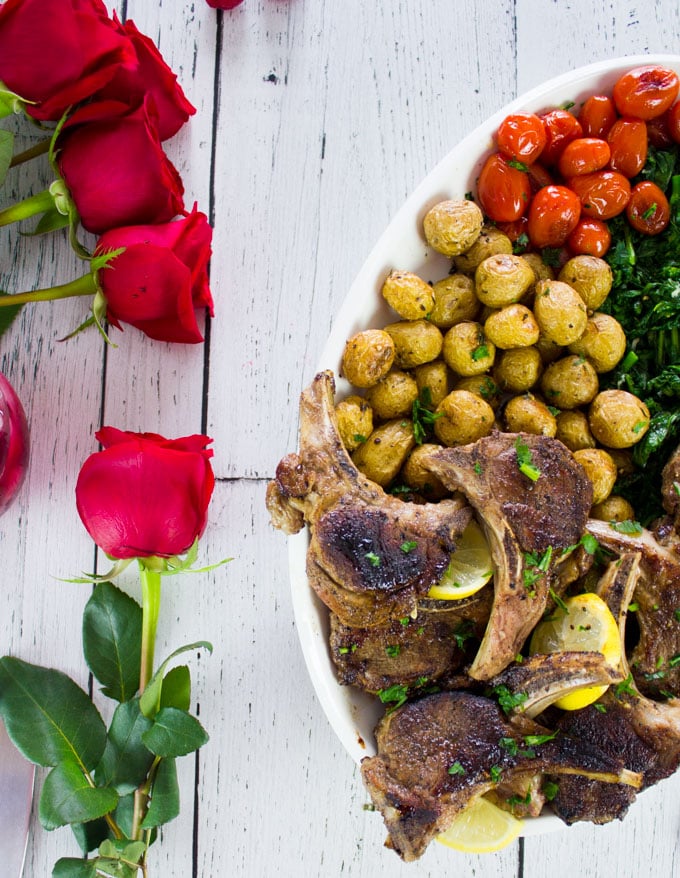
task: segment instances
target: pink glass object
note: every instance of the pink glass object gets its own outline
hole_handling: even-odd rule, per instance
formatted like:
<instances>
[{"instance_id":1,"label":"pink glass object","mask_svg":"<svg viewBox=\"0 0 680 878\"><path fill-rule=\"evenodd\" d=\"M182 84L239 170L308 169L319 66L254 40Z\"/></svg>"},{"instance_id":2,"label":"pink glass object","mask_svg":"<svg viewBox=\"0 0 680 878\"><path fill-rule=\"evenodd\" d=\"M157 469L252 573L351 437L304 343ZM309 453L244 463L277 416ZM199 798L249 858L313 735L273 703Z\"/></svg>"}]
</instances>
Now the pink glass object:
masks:
<instances>
[{"instance_id":1,"label":"pink glass object","mask_svg":"<svg viewBox=\"0 0 680 878\"><path fill-rule=\"evenodd\" d=\"M27 421L23 407L13 388L4 376L0 372L0 514L4 513L18 492L23 482L27 469L29 457L29 437Z\"/></svg>"}]
</instances>

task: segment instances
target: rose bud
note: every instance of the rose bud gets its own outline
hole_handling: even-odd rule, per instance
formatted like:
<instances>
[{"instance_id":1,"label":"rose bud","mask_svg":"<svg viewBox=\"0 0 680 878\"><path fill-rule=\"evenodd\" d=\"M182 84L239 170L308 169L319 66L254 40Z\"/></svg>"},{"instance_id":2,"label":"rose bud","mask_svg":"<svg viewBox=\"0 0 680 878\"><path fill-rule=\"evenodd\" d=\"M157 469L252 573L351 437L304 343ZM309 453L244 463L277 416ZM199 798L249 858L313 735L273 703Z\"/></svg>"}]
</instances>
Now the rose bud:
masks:
<instances>
[{"instance_id":1,"label":"rose bud","mask_svg":"<svg viewBox=\"0 0 680 878\"><path fill-rule=\"evenodd\" d=\"M38 120L59 120L68 107L76 104L100 89L123 67L134 67L136 60L134 50L129 38L113 25L101 0L8 0L0 6L0 82L27 101L37 102L26 107L28 113Z\"/></svg>"},{"instance_id":2,"label":"rose bud","mask_svg":"<svg viewBox=\"0 0 680 878\"><path fill-rule=\"evenodd\" d=\"M129 106L134 106L142 102L146 93L152 96L157 116L157 127L160 140L163 141L174 135L196 110L188 100L178 82L176 76L164 60L154 43L145 35L139 31L133 22L129 20L122 25L114 11L113 20L120 33L128 37L136 56L136 64L132 66L121 66L112 79L94 97L94 101L111 99L121 101Z\"/></svg>"},{"instance_id":3,"label":"rose bud","mask_svg":"<svg viewBox=\"0 0 680 878\"><path fill-rule=\"evenodd\" d=\"M213 316L213 303L208 281L207 266L211 253L212 230L205 215L195 209L187 217L170 223L114 229L100 236L94 256L123 248L124 252L112 258L109 264L98 272L98 281L107 305L107 319L119 330L121 322L134 326L150 337L161 341L195 343L203 341L194 310L205 306Z\"/></svg>"},{"instance_id":4,"label":"rose bud","mask_svg":"<svg viewBox=\"0 0 680 878\"><path fill-rule=\"evenodd\" d=\"M6 510L18 492L24 480L28 465L29 455L29 433L24 409L13 388L4 376L0 373L0 514Z\"/></svg>"},{"instance_id":5,"label":"rose bud","mask_svg":"<svg viewBox=\"0 0 680 878\"><path fill-rule=\"evenodd\" d=\"M113 559L126 559L138 557L171 557L185 553L202 534L207 522L207 510L214 486L214 476L209 459L213 452L206 447L212 440L200 434L171 440L156 434L126 432L110 427L104 427L95 434L104 449L91 455L82 466L76 485L77 508L84 526L97 545Z\"/></svg>"},{"instance_id":6,"label":"rose bud","mask_svg":"<svg viewBox=\"0 0 680 878\"><path fill-rule=\"evenodd\" d=\"M148 95L138 107L122 115L109 115L108 111L120 110L120 104L105 102L77 110L64 127L62 135L58 139L58 165L79 214L83 228L98 234L116 227L142 223L159 223L168 221L183 211L183 185L180 175L164 153L157 132L153 99Z\"/></svg>"}]
</instances>

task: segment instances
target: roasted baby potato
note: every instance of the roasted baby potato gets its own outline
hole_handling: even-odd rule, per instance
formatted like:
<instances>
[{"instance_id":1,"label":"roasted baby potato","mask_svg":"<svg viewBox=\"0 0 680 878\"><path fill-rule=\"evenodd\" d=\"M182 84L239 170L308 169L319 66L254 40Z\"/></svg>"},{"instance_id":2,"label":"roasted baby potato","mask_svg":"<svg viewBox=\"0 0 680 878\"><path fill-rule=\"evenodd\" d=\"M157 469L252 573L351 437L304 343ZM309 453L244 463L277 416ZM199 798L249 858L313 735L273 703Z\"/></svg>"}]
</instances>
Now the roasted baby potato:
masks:
<instances>
[{"instance_id":1,"label":"roasted baby potato","mask_svg":"<svg viewBox=\"0 0 680 878\"><path fill-rule=\"evenodd\" d=\"M552 267L544 262L538 253L532 252L522 254L523 258L530 266L534 272L537 282L541 280L547 280L554 279L555 273Z\"/></svg>"},{"instance_id":2,"label":"roasted baby potato","mask_svg":"<svg viewBox=\"0 0 680 878\"><path fill-rule=\"evenodd\" d=\"M466 390L479 396L487 402L494 410L500 405L501 399L500 389L490 375L486 374L466 377L460 379L454 386L453 390Z\"/></svg>"},{"instance_id":3,"label":"roasted baby potato","mask_svg":"<svg viewBox=\"0 0 680 878\"><path fill-rule=\"evenodd\" d=\"M469 249L454 258L453 262L457 271L472 275L483 260L494 255L514 253L511 239L499 229L493 226L488 226L483 228L477 239Z\"/></svg>"},{"instance_id":4,"label":"roasted baby potato","mask_svg":"<svg viewBox=\"0 0 680 878\"><path fill-rule=\"evenodd\" d=\"M389 334L393 342L395 350L394 364L401 369L411 368L437 359L442 350L443 338L439 329L427 320L422 320L396 322L385 326L385 332Z\"/></svg>"},{"instance_id":5,"label":"roasted baby potato","mask_svg":"<svg viewBox=\"0 0 680 878\"><path fill-rule=\"evenodd\" d=\"M516 348L528 347L536 343L539 336L539 328L531 310L522 304L510 304L491 314L484 323L484 330L486 335L496 347L505 350Z\"/></svg>"},{"instance_id":6,"label":"roasted baby potato","mask_svg":"<svg viewBox=\"0 0 680 878\"><path fill-rule=\"evenodd\" d=\"M465 252L473 245L480 233L483 225L483 215L480 209L474 202L466 200L447 200L439 203L429 210L423 221L423 228L426 240L433 249L446 256L453 257Z\"/></svg>"},{"instance_id":7,"label":"roasted baby potato","mask_svg":"<svg viewBox=\"0 0 680 878\"><path fill-rule=\"evenodd\" d=\"M558 345L565 346L574 342L582 336L585 331L588 317L585 303L576 290L563 281L545 280L536 283L533 309L536 320L542 334Z\"/></svg>"},{"instance_id":8,"label":"roasted baby potato","mask_svg":"<svg viewBox=\"0 0 680 878\"><path fill-rule=\"evenodd\" d=\"M341 364L341 373L354 387L365 388L371 387L389 372L394 361L396 349L393 340L385 330L371 329L358 332L346 341Z\"/></svg>"},{"instance_id":9,"label":"roasted baby potato","mask_svg":"<svg viewBox=\"0 0 680 878\"><path fill-rule=\"evenodd\" d=\"M544 334L540 334L535 346L541 357L542 362L546 365L559 359L565 352L564 347L555 343Z\"/></svg>"},{"instance_id":10,"label":"roasted baby potato","mask_svg":"<svg viewBox=\"0 0 680 878\"><path fill-rule=\"evenodd\" d=\"M569 345L569 349L572 353L589 358L597 373L605 373L612 370L620 361L623 357L626 349L626 337L623 329L618 321L612 316L596 311L588 320L583 335L576 341Z\"/></svg>"},{"instance_id":11,"label":"roasted baby potato","mask_svg":"<svg viewBox=\"0 0 680 878\"><path fill-rule=\"evenodd\" d=\"M433 501L441 499L449 493L445 487L434 474L423 465L422 461L430 453L442 447L431 443L424 443L413 448L402 469L401 476L406 485L427 499Z\"/></svg>"},{"instance_id":12,"label":"roasted baby potato","mask_svg":"<svg viewBox=\"0 0 680 878\"><path fill-rule=\"evenodd\" d=\"M645 403L627 391L613 389L603 391L595 396L589 410L589 423L594 436L602 445L616 449L628 448L640 441L649 428L650 413Z\"/></svg>"},{"instance_id":13,"label":"roasted baby potato","mask_svg":"<svg viewBox=\"0 0 680 878\"><path fill-rule=\"evenodd\" d=\"M441 329L446 329L453 325L462 321L476 319L481 307L480 303L475 293L474 281L464 274L456 273L438 281L433 285L432 290L434 298L434 304L429 315L429 321Z\"/></svg>"},{"instance_id":14,"label":"roasted baby potato","mask_svg":"<svg viewBox=\"0 0 680 878\"><path fill-rule=\"evenodd\" d=\"M543 365L539 351L535 346L505 350L496 361L494 372L494 378L500 389L518 393L526 392L535 386L539 379L543 369Z\"/></svg>"},{"instance_id":15,"label":"roasted baby potato","mask_svg":"<svg viewBox=\"0 0 680 878\"><path fill-rule=\"evenodd\" d=\"M396 476L402 467L406 458L415 445L412 421L401 418L389 421L375 429L371 435L353 454L352 458L356 466L365 476L383 487L387 486Z\"/></svg>"},{"instance_id":16,"label":"roasted baby potato","mask_svg":"<svg viewBox=\"0 0 680 878\"><path fill-rule=\"evenodd\" d=\"M411 417L413 403L418 397L418 387L415 379L412 375L400 370L392 370L375 385L367 390L366 399L370 405L377 420L388 420L404 416Z\"/></svg>"},{"instance_id":17,"label":"roasted baby potato","mask_svg":"<svg viewBox=\"0 0 680 878\"><path fill-rule=\"evenodd\" d=\"M373 431L373 413L370 405L363 397L352 395L339 402L335 407L338 429L342 440L347 450L351 452L360 446Z\"/></svg>"},{"instance_id":18,"label":"roasted baby potato","mask_svg":"<svg viewBox=\"0 0 680 878\"><path fill-rule=\"evenodd\" d=\"M435 361L417 366L414 370L415 379L417 384L419 396L426 404L437 406L449 392L449 372L446 363L442 360Z\"/></svg>"},{"instance_id":19,"label":"roasted baby potato","mask_svg":"<svg viewBox=\"0 0 680 878\"><path fill-rule=\"evenodd\" d=\"M495 346L486 336L481 324L471 321L465 321L451 327L444 337L442 355L447 365L460 376L470 376L477 375L487 372L493 364L495 355Z\"/></svg>"},{"instance_id":20,"label":"roasted baby potato","mask_svg":"<svg viewBox=\"0 0 680 878\"><path fill-rule=\"evenodd\" d=\"M480 396L465 390L454 390L440 403L436 410L436 414L440 416L434 421L434 431L436 436L444 445L451 446L467 444L489 434L494 427L494 412L490 405Z\"/></svg>"},{"instance_id":21,"label":"roasted baby potato","mask_svg":"<svg viewBox=\"0 0 680 878\"><path fill-rule=\"evenodd\" d=\"M626 499L619 495L612 494L600 503L593 505L591 512L593 518L610 522L618 522L632 520L635 518L635 513L632 505Z\"/></svg>"},{"instance_id":22,"label":"roasted baby potato","mask_svg":"<svg viewBox=\"0 0 680 878\"><path fill-rule=\"evenodd\" d=\"M535 274L530 266L523 257L510 254L501 254L489 257L479 264L475 272L475 285L476 295L482 303L494 308L499 308L519 301L535 281Z\"/></svg>"},{"instance_id":23,"label":"roasted baby potato","mask_svg":"<svg viewBox=\"0 0 680 878\"><path fill-rule=\"evenodd\" d=\"M578 292L589 311L595 311L601 306L611 290L613 279L611 268L606 261L598 257L584 254L572 257L564 264L558 275L558 279L568 284Z\"/></svg>"},{"instance_id":24,"label":"roasted baby potato","mask_svg":"<svg viewBox=\"0 0 680 878\"><path fill-rule=\"evenodd\" d=\"M584 449L593 448L597 445L591 432L587 416L581 411L571 410L569 411L562 411L556 416L557 427L556 438L573 452Z\"/></svg>"},{"instance_id":25,"label":"roasted baby potato","mask_svg":"<svg viewBox=\"0 0 680 878\"><path fill-rule=\"evenodd\" d=\"M569 355L548 365L542 375L540 384L542 392L549 404L553 405L561 409L573 409L590 403L595 397L599 388L598 378L594 368L587 360L576 355Z\"/></svg>"},{"instance_id":26,"label":"roasted baby potato","mask_svg":"<svg viewBox=\"0 0 680 878\"><path fill-rule=\"evenodd\" d=\"M514 397L508 401L504 411L504 418L507 430L516 433L523 432L550 437L555 437L557 428L556 419L545 404L531 394L523 394Z\"/></svg>"},{"instance_id":27,"label":"roasted baby potato","mask_svg":"<svg viewBox=\"0 0 680 878\"><path fill-rule=\"evenodd\" d=\"M415 320L427 317L432 310L434 303L434 294L431 286L413 272L393 270L387 277L382 288L382 295L393 310L406 320Z\"/></svg>"},{"instance_id":28,"label":"roasted baby potato","mask_svg":"<svg viewBox=\"0 0 680 878\"><path fill-rule=\"evenodd\" d=\"M593 486L593 505L601 503L610 495L617 478L617 468L612 458L605 450L598 448L586 448L574 452L574 457L584 469Z\"/></svg>"}]
</instances>

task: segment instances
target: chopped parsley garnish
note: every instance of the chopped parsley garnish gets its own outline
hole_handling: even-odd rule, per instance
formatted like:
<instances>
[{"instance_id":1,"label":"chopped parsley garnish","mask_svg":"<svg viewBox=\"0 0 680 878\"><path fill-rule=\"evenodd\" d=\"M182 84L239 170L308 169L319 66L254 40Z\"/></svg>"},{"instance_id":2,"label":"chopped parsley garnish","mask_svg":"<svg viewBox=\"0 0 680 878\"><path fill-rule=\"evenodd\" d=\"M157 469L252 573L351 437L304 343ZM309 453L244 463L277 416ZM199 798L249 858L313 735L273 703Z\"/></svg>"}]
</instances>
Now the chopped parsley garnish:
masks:
<instances>
[{"instance_id":1,"label":"chopped parsley garnish","mask_svg":"<svg viewBox=\"0 0 680 878\"><path fill-rule=\"evenodd\" d=\"M400 623L403 627L407 627L410 623L411 619L408 615L407 617L403 617L399 619Z\"/></svg>"},{"instance_id":2,"label":"chopped parsley garnish","mask_svg":"<svg viewBox=\"0 0 680 878\"><path fill-rule=\"evenodd\" d=\"M471 351L470 356L473 361L478 361L489 357L489 350L487 344L481 344Z\"/></svg>"},{"instance_id":3,"label":"chopped parsley garnish","mask_svg":"<svg viewBox=\"0 0 680 878\"><path fill-rule=\"evenodd\" d=\"M569 612L568 608L566 604L562 598L551 588L549 590L549 594L557 606L564 612L568 614Z\"/></svg>"},{"instance_id":4,"label":"chopped parsley garnish","mask_svg":"<svg viewBox=\"0 0 680 878\"><path fill-rule=\"evenodd\" d=\"M680 622L680 609L675 609L674 612L674 617L676 621Z\"/></svg>"},{"instance_id":5,"label":"chopped parsley garnish","mask_svg":"<svg viewBox=\"0 0 680 878\"><path fill-rule=\"evenodd\" d=\"M605 705L601 703L597 702L592 706L601 713L604 714L608 711Z\"/></svg>"},{"instance_id":6,"label":"chopped parsley garnish","mask_svg":"<svg viewBox=\"0 0 680 878\"><path fill-rule=\"evenodd\" d=\"M395 710L406 702L408 694L408 686L401 684L395 684L385 689L378 690L377 694L382 704L390 704L389 711Z\"/></svg>"},{"instance_id":7,"label":"chopped parsley garnish","mask_svg":"<svg viewBox=\"0 0 680 878\"><path fill-rule=\"evenodd\" d=\"M520 472L532 481L537 481L541 473L537 466L533 463L532 454L527 444L523 441L522 437L518 435L515 442L515 448L517 456L517 461Z\"/></svg>"},{"instance_id":8,"label":"chopped parsley garnish","mask_svg":"<svg viewBox=\"0 0 680 878\"><path fill-rule=\"evenodd\" d=\"M508 715L522 706L528 697L528 693L522 692L513 693L507 686L501 684L494 687L489 691L497 698L499 705L506 715Z\"/></svg>"},{"instance_id":9,"label":"chopped parsley garnish","mask_svg":"<svg viewBox=\"0 0 680 878\"><path fill-rule=\"evenodd\" d=\"M613 521L609 523L611 528L619 533L630 535L640 535L642 532L642 527L639 522L628 519L623 521Z\"/></svg>"},{"instance_id":10,"label":"chopped parsley garnish","mask_svg":"<svg viewBox=\"0 0 680 878\"><path fill-rule=\"evenodd\" d=\"M433 412L430 407L432 405L431 394L429 387L424 387L421 392L419 399L414 400L412 407L412 418L414 438L417 445L422 445L427 439L432 427L436 420L443 416L443 412Z\"/></svg>"},{"instance_id":11,"label":"chopped parsley garnish","mask_svg":"<svg viewBox=\"0 0 680 878\"><path fill-rule=\"evenodd\" d=\"M580 543L583 547L587 554L591 555L595 554L599 546L599 544L596 538L590 534L586 532L581 538Z\"/></svg>"},{"instance_id":12,"label":"chopped parsley garnish","mask_svg":"<svg viewBox=\"0 0 680 878\"><path fill-rule=\"evenodd\" d=\"M356 433L358 434L354 434L353 438L355 442L361 443L365 443L367 441L367 437L361 434Z\"/></svg>"},{"instance_id":13,"label":"chopped parsley garnish","mask_svg":"<svg viewBox=\"0 0 680 878\"><path fill-rule=\"evenodd\" d=\"M546 801L553 801L557 795L559 791L559 787L557 783L550 781L546 781L543 783L542 792L545 797Z\"/></svg>"},{"instance_id":14,"label":"chopped parsley garnish","mask_svg":"<svg viewBox=\"0 0 680 878\"><path fill-rule=\"evenodd\" d=\"M474 631L472 624L469 620L462 620L453 631L453 636L459 649L463 649L465 643L469 638L473 637Z\"/></svg>"},{"instance_id":15,"label":"chopped parsley garnish","mask_svg":"<svg viewBox=\"0 0 680 878\"><path fill-rule=\"evenodd\" d=\"M373 551L365 553L365 557L373 567L379 567L381 563L380 557L375 553Z\"/></svg>"},{"instance_id":16,"label":"chopped parsley garnish","mask_svg":"<svg viewBox=\"0 0 680 878\"><path fill-rule=\"evenodd\" d=\"M354 653L359 646L355 643L348 647L339 647L338 650L339 653L345 655L345 654Z\"/></svg>"},{"instance_id":17,"label":"chopped parsley garnish","mask_svg":"<svg viewBox=\"0 0 680 878\"><path fill-rule=\"evenodd\" d=\"M502 768L497 765L493 765L490 769L490 777L493 782L498 783L501 777L502 773Z\"/></svg>"},{"instance_id":18,"label":"chopped parsley garnish","mask_svg":"<svg viewBox=\"0 0 680 878\"><path fill-rule=\"evenodd\" d=\"M670 668L674 668L680 664L680 654L678 654L669 659L668 664Z\"/></svg>"},{"instance_id":19,"label":"chopped parsley garnish","mask_svg":"<svg viewBox=\"0 0 680 878\"><path fill-rule=\"evenodd\" d=\"M534 587L537 582L543 577L548 570L552 559L552 548L550 545L540 556L533 552L524 552L525 567L523 573L523 585L531 597L534 597L536 593Z\"/></svg>"},{"instance_id":20,"label":"chopped parsley garnish","mask_svg":"<svg viewBox=\"0 0 680 878\"><path fill-rule=\"evenodd\" d=\"M531 792L529 788L525 796L520 796L517 794L511 796L506 799L509 806L513 809L517 806L523 805L527 806L531 804Z\"/></svg>"},{"instance_id":21,"label":"chopped parsley garnish","mask_svg":"<svg viewBox=\"0 0 680 878\"><path fill-rule=\"evenodd\" d=\"M483 468L482 465L480 461L476 461L473 468L475 473L480 476L483 472Z\"/></svg>"},{"instance_id":22,"label":"chopped parsley garnish","mask_svg":"<svg viewBox=\"0 0 680 878\"><path fill-rule=\"evenodd\" d=\"M393 658L398 656L401 651L401 647L397 643L393 645L388 645L385 647L385 651L388 656Z\"/></svg>"},{"instance_id":23,"label":"chopped parsley garnish","mask_svg":"<svg viewBox=\"0 0 680 878\"><path fill-rule=\"evenodd\" d=\"M528 171L528 165L516 159L510 159L507 163L508 166L524 172Z\"/></svg>"},{"instance_id":24,"label":"chopped parsley garnish","mask_svg":"<svg viewBox=\"0 0 680 878\"><path fill-rule=\"evenodd\" d=\"M625 694L632 696L638 696L634 688L632 674L629 674L626 679L616 684L614 691L617 698L621 698Z\"/></svg>"},{"instance_id":25,"label":"chopped parsley garnish","mask_svg":"<svg viewBox=\"0 0 680 878\"><path fill-rule=\"evenodd\" d=\"M417 541L406 541L401 544L400 548L403 553L408 554L416 548L417 548Z\"/></svg>"},{"instance_id":26,"label":"chopped parsley garnish","mask_svg":"<svg viewBox=\"0 0 680 878\"><path fill-rule=\"evenodd\" d=\"M455 761L448 769L448 774L453 776L458 775L463 775L467 772L459 761Z\"/></svg>"}]
</instances>

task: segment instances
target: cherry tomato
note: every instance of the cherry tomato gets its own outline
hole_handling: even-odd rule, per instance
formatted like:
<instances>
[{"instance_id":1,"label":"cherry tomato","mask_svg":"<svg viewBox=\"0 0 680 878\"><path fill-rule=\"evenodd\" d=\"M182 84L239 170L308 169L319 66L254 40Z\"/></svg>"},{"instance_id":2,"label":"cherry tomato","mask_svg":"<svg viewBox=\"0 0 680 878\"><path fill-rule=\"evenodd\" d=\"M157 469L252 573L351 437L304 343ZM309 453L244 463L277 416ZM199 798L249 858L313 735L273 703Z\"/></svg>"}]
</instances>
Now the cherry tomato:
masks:
<instances>
[{"instance_id":1,"label":"cherry tomato","mask_svg":"<svg viewBox=\"0 0 680 878\"><path fill-rule=\"evenodd\" d=\"M605 138L617 118L616 108L611 97L604 95L593 95L584 102L577 118L582 127L583 134L588 137Z\"/></svg>"},{"instance_id":2,"label":"cherry tomato","mask_svg":"<svg viewBox=\"0 0 680 878\"><path fill-rule=\"evenodd\" d=\"M511 222L518 219L527 209L531 195L531 189L528 176L525 172L513 167L500 153L494 153L488 157L482 168L477 185L478 200L481 208L488 218L497 222Z\"/></svg>"},{"instance_id":3,"label":"cherry tomato","mask_svg":"<svg viewBox=\"0 0 680 878\"><path fill-rule=\"evenodd\" d=\"M601 257L608 251L611 243L611 235L606 224L601 220L589 218L582 218L567 238L567 247L573 255L583 254Z\"/></svg>"},{"instance_id":4,"label":"cherry tomato","mask_svg":"<svg viewBox=\"0 0 680 878\"><path fill-rule=\"evenodd\" d=\"M555 185L549 185L538 191L530 204L528 216L528 229L529 237L533 245L538 248L551 247L561 247L577 224L580 216L581 208L578 196L565 186Z\"/></svg>"},{"instance_id":5,"label":"cherry tomato","mask_svg":"<svg viewBox=\"0 0 680 878\"><path fill-rule=\"evenodd\" d=\"M610 157L610 146L606 141L599 138L587 137L580 137L569 142L565 147L558 160L558 169L562 176L567 177L589 173L603 168L608 164Z\"/></svg>"},{"instance_id":6,"label":"cherry tomato","mask_svg":"<svg viewBox=\"0 0 680 878\"><path fill-rule=\"evenodd\" d=\"M523 163L530 164L537 159L546 143L546 134L542 122L536 114L520 113L507 116L498 128L497 137L498 149L507 156Z\"/></svg>"},{"instance_id":7,"label":"cherry tomato","mask_svg":"<svg viewBox=\"0 0 680 878\"><path fill-rule=\"evenodd\" d=\"M522 216L512 222L505 222L497 223L497 228L509 237L509 239L514 243L523 235L527 235L527 241L528 239L528 219L526 216Z\"/></svg>"},{"instance_id":8,"label":"cherry tomato","mask_svg":"<svg viewBox=\"0 0 680 878\"><path fill-rule=\"evenodd\" d=\"M527 171L532 192L535 193L540 189L555 182L552 175L542 164L535 162L528 166Z\"/></svg>"},{"instance_id":9,"label":"cherry tomato","mask_svg":"<svg viewBox=\"0 0 680 878\"><path fill-rule=\"evenodd\" d=\"M623 74L615 84L613 90L614 101L620 114L647 120L660 115L666 111L676 99L680 86L680 80L673 70L660 66L649 65L635 68Z\"/></svg>"},{"instance_id":10,"label":"cherry tomato","mask_svg":"<svg viewBox=\"0 0 680 878\"><path fill-rule=\"evenodd\" d=\"M654 183L650 181L643 181L636 184L632 189L630 199L626 208L626 215L630 224L637 230L645 234L652 235L658 234L666 228L670 219L670 209L668 201L662 190Z\"/></svg>"},{"instance_id":11,"label":"cherry tomato","mask_svg":"<svg viewBox=\"0 0 680 878\"><path fill-rule=\"evenodd\" d=\"M647 125L644 121L630 117L621 117L612 127L608 136L608 141L611 149L610 168L623 174L629 178L636 176L642 169L646 161L648 144L647 135Z\"/></svg>"},{"instance_id":12,"label":"cherry tomato","mask_svg":"<svg viewBox=\"0 0 680 878\"><path fill-rule=\"evenodd\" d=\"M544 114L540 117L545 128L546 134L546 144L540 156L542 163L548 165L555 164L565 146L572 140L583 135L582 128L576 117L565 110L557 109Z\"/></svg>"},{"instance_id":13,"label":"cherry tomato","mask_svg":"<svg viewBox=\"0 0 680 878\"><path fill-rule=\"evenodd\" d=\"M668 129L670 136L675 143L680 143L680 100L671 107L666 118Z\"/></svg>"},{"instance_id":14,"label":"cherry tomato","mask_svg":"<svg viewBox=\"0 0 680 878\"><path fill-rule=\"evenodd\" d=\"M582 206L582 212L588 217L607 220L621 213L625 208L630 197L630 184L627 178L618 172L602 170L590 174L573 177L567 180L567 185L579 196Z\"/></svg>"},{"instance_id":15,"label":"cherry tomato","mask_svg":"<svg viewBox=\"0 0 680 878\"><path fill-rule=\"evenodd\" d=\"M667 110L663 115L654 118L650 120L646 121L648 144L656 148L662 149L666 149L674 143L669 130L669 116L671 111Z\"/></svg>"}]
</instances>

